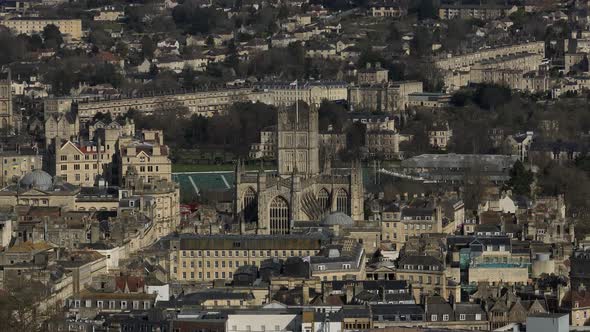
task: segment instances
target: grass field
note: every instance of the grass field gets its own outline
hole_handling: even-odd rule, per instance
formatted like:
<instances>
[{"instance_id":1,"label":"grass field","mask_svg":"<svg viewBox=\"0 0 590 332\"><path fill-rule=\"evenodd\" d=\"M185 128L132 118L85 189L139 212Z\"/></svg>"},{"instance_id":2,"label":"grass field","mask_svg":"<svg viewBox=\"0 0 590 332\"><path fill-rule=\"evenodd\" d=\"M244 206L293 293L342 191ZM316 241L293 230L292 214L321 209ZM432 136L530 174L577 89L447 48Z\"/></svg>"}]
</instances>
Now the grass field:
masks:
<instances>
[{"instance_id":1,"label":"grass field","mask_svg":"<svg viewBox=\"0 0 590 332\"><path fill-rule=\"evenodd\" d=\"M222 164L218 165L214 164L209 165L199 164L172 164L172 173L197 172L210 172L229 171L233 171L235 167L233 164ZM261 166L257 163L245 164L246 170L258 170ZM264 166L265 170L272 170L277 168L274 164L266 163Z\"/></svg>"},{"instance_id":2,"label":"grass field","mask_svg":"<svg viewBox=\"0 0 590 332\"><path fill-rule=\"evenodd\" d=\"M230 164L215 165L215 164L211 165L189 164L172 164L172 173L197 172L202 172L225 171L230 171L234 170L234 166Z\"/></svg>"},{"instance_id":3,"label":"grass field","mask_svg":"<svg viewBox=\"0 0 590 332\"><path fill-rule=\"evenodd\" d=\"M235 179L232 165L173 165L173 172L172 176L173 180L179 184L180 188L181 200L186 201L190 200L195 197L200 196L203 191L218 191L231 190L234 186ZM365 186L373 184L373 170L370 168L363 168L363 175ZM253 164L245 168L255 171L259 168ZM269 164L266 168L271 170L275 169L275 166Z\"/></svg>"}]
</instances>

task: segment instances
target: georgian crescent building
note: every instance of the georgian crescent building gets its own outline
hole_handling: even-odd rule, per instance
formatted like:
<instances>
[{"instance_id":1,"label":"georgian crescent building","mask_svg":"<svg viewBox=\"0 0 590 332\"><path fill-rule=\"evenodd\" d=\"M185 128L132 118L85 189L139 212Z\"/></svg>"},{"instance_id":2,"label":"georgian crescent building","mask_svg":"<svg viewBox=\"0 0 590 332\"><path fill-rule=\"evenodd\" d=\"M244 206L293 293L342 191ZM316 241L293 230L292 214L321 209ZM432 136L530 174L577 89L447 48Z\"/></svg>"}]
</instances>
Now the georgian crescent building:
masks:
<instances>
[{"instance_id":1,"label":"georgian crescent building","mask_svg":"<svg viewBox=\"0 0 590 332\"><path fill-rule=\"evenodd\" d=\"M236 168L235 199L235 212L242 233L273 234L290 234L294 221L318 221L331 212L343 212L355 220L363 220L363 181L360 163L354 163L350 169L331 169L328 157L320 168L319 148L318 115L317 109L301 102L299 107L281 107L278 112L276 149L278 156L278 170L274 172L257 171L257 173L245 172L239 161Z\"/></svg>"}]
</instances>

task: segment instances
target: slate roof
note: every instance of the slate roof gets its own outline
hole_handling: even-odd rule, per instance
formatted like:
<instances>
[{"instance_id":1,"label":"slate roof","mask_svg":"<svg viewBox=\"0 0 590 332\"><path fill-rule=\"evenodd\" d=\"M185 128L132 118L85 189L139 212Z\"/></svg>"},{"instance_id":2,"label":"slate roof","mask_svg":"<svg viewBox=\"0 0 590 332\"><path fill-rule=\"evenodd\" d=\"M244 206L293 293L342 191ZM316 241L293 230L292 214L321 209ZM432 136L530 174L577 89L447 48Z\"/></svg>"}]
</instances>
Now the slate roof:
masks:
<instances>
[{"instance_id":1,"label":"slate roof","mask_svg":"<svg viewBox=\"0 0 590 332\"><path fill-rule=\"evenodd\" d=\"M422 307L418 305L414 304L386 304L382 305L375 305L371 306L373 315L374 317L380 315L403 314L423 315L424 311Z\"/></svg>"}]
</instances>

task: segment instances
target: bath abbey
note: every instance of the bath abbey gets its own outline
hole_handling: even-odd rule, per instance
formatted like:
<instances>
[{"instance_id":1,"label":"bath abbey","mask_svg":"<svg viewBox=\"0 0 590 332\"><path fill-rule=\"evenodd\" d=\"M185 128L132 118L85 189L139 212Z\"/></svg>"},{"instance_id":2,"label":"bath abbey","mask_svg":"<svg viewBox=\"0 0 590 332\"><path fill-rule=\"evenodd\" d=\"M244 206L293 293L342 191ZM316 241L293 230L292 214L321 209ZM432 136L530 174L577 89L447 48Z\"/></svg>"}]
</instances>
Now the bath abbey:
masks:
<instances>
[{"instance_id":1,"label":"bath abbey","mask_svg":"<svg viewBox=\"0 0 590 332\"><path fill-rule=\"evenodd\" d=\"M278 155L278 170L271 172L259 171L254 173L245 171L242 165L238 162L235 177L235 210L242 232L254 232L258 234L289 234L295 221L319 221L332 212L341 212L347 214L354 220L363 220L363 182L361 164L355 162L350 169L331 169L330 157L325 157L321 166L320 163L318 121L318 110L314 107L302 103L297 107L281 107L278 112L276 129L277 133L276 148Z\"/></svg>"}]
</instances>

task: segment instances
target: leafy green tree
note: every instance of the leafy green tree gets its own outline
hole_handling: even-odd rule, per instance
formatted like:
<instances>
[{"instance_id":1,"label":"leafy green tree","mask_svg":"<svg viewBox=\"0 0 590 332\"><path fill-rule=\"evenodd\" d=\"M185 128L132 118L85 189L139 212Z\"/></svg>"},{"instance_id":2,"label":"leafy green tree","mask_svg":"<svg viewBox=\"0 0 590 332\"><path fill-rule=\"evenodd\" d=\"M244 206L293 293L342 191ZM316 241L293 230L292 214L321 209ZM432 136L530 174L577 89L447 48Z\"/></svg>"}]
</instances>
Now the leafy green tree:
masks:
<instances>
[{"instance_id":1,"label":"leafy green tree","mask_svg":"<svg viewBox=\"0 0 590 332\"><path fill-rule=\"evenodd\" d=\"M25 58L27 50L28 43L24 39L15 37L7 30L0 30L0 45L2 45L2 52L0 52L0 65L4 65Z\"/></svg>"},{"instance_id":2,"label":"leafy green tree","mask_svg":"<svg viewBox=\"0 0 590 332\"><path fill-rule=\"evenodd\" d=\"M346 133L347 143L347 148L351 151L358 150L365 146L366 130L366 126L360 122L356 122L349 126Z\"/></svg>"},{"instance_id":3,"label":"leafy green tree","mask_svg":"<svg viewBox=\"0 0 590 332\"><path fill-rule=\"evenodd\" d=\"M183 85L183 87L187 89L191 89L195 87L195 82L196 72L191 68L193 67L187 67L185 68L184 68L181 74L182 81Z\"/></svg>"},{"instance_id":4,"label":"leafy green tree","mask_svg":"<svg viewBox=\"0 0 590 332\"><path fill-rule=\"evenodd\" d=\"M50 24L46 26L45 26L42 33L46 48L59 48L63 43L63 38L61 33L59 29L56 25Z\"/></svg>"},{"instance_id":5,"label":"leafy green tree","mask_svg":"<svg viewBox=\"0 0 590 332\"><path fill-rule=\"evenodd\" d=\"M153 63L150 65L149 74L152 78L153 77L157 76L159 72L159 68Z\"/></svg>"},{"instance_id":6,"label":"leafy green tree","mask_svg":"<svg viewBox=\"0 0 590 332\"><path fill-rule=\"evenodd\" d=\"M214 38L210 35L206 38L206 41L205 42L208 47L213 47L215 44Z\"/></svg>"},{"instance_id":7,"label":"leafy green tree","mask_svg":"<svg viewBox=\"0 0 590 332\"><path fill-rule=\"evenodd\" d=\"M289 14L289 9L286 5L282 5L279 9L277 16L278 19L283 20L288 18Z\"/></svg>"},{"instance_id":8,"label":"leafy green tree","mask_svg":"<svg viewBox=\"0 0 590 332\"><path fill-rule=\"evenodd\" d=\"M511 101L512 97L512 91L507 86L493 85L483 84L479 85L475 92L474 97L474 101L482 108L488 110L494 110L498 107Z\"/></svg>"},{"instance_id":9,"label":"leafy green tree","mask_svg":"<svg viewBox=\"0 0 590 332\"><path fill-rule=\"evenodd\" d=\"M378 53L374 51L369 47L363 49L357 61L357 66L360 68L365 68L367 64L369 64L373 65L378 62L382 64L386 63L385 62L385 59L382 54Z\"/></svg>"},{"instance_id":10,"label":"leafy green tree","mask_svg":"<svg viewBox=\"0 0 590 332\"><path fill-rule=\"evenodd\" d=\"M410 44L411 50L411 54L419 57L428 55L432 53L433 36L431 31L428 28L420 27L415 30L414 37Z\"/></svg>"},{"instance_id":11,"label":"leafy green tree","mask_svg":"<svg viewBox=\"0 0 590 332\"><path fill-rule=\"evenodd\" d=\"M230 68L234 69L237 73L240 61L238 51L235 43L233 39L231 41L230 39L228 46L227 45L228 52L227 56L225 60L225 65Z\"/></svg>"},{"instance_id":12,"label":"leafy green tree","mask_svg":"<svg viewBox=\"0 0 590 332\"><path fill-rule=\"evenodd\" d=\"M126 58L127 57L129 53L129 48L128 46L125 42L119 41L115 44L115 52L122 57Z\"/></svg>"},{"instance_id":13,"label":"leafy green tree","mask_svg":"<svg viewBox=\"0 0 590 332\"><path fill-rule=\"evenodd\" d=\"M112 38L105 30L101 29L92 29L89 35L89 41L99 49L102 50L109 50L114 44L114 42Z\"/></svg>"},{"instance_id":14,"label":"leafy green tree","mask_svg":"<svg viewBox=\"0 0 590 332\"><path fill-rule=\"evenodd\" d=\"M418 16L420 20L437 18L437 8L434 0L422 0L419 2L418 9Z\"/></svg>"},{"instance_id":15,"label":"leafy green tree","mask_svg":"<svg viewBox=\"0 0 590 332\"><path fill-rule=\"evenodd\" d=\"M320 106L318 110L319 120L319 131L327 131L331 127L333 131L339 133L343 131L347 118L347 111L345 107L336 103L328 101L323 101Z\"/></svg>"},{"instance_id":16,"label":"leafy green tree","mask_svg":"<svg viewBox=\"0 0 590 332\"><path fill-rule=\"evenodd\" d=\"M396 22L392 22L389 27L387 39L389 42L402 40L401 39L402 37L402 35L397 26Z\"/></svg>"},{"instance_id":17,"label":"leafy green tree","mask_svg":"<svg viewBox=\"0 0 590 332\"><path fill-rule=\"evenodd\" d=\"M226 18L222 13L213 8L203 8L196 6L190 2L186 2L175 7L172 12L172 18L177 27L183 30L187 33L194 34L206 34L210 33L217 28L230 25L231 21Z\"/></svg>"},{"instance_id":18,"label":"leafy green tree","mask_svg":"<svg viewBox=\"0 0 590 332\"><path fill-rule=\"evenodd\" d=\"M473 98L473 94L472 91L466 89L462 89L452 94L450 101L452 105L458 107L462 107L466 106L469 102L471 102Z\"/></svg>"},{"instance_id":19,"label":"leafy green tree","mask_svg":"<svg viewBox=\"0 0 590 332\"><path fill-rule=\"evenodd\" d=\"M155 50L156 50L156 43L148 36L144 36L141 40L141 45L142 53L144 57L149 59L153 58Z\"/></svg>"},{"instance_id":20,"label":"leafy green tree","mask_svg":"<svg viewBox=\"0 0 590 332\"><path fill-rule=\"evenodd\" d=\"M93 118L93 121L101 121L107 124L113 122L111 113L105 113L99 112L95 114Z\"/></svg>"},{"instance_id":21,"label":"leafy green tree","mask_svg":"<svg viewBox=\"0 0 590 332\"><path fill-rule=\"evenodd\" d=\"M514 165L510 171L510 180L506 183L511 189L514 194L519 195L523 195L530 196L531 190L531 185L534 179L533 173L531 171L527 171L521 161L517 161Z\"/></svg>"}]
</instances>

